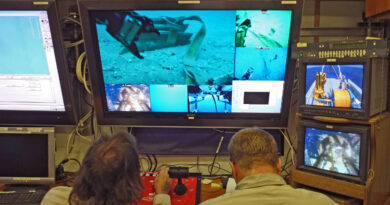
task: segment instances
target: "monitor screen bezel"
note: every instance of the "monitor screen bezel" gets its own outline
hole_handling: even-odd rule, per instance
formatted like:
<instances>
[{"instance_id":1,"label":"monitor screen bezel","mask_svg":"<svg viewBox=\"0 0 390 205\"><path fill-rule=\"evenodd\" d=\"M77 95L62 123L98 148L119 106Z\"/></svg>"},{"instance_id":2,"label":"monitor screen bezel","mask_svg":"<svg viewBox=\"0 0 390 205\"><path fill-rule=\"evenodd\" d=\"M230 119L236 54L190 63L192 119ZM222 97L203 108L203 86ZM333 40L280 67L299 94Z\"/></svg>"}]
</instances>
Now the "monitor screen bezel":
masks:
<instances>
[{"instance_id":1,"label":"monitor screen bezel","mask_svg":"<svg viewBox=\"0 0 390 205\"><path fill-rule=\"evenodd\" d=\"M353 58L337 59L334 63L334 61L331 62L327 59L304 58L300 60L299 66L299 70L298 79L300 79L299 86L299 92L298 96L299 106L299 112L303 114L311 115L315 115L346 118L355 119L368 119L369 117L370 90L371 66L370 59L366 58L361 58L357 59ZM345 108L330 107L310 105L306 105L306 87L306 66L310 64L326 64L330 65L345 64L362 64L363 66L362 96L362 104L361 109Z\"/></svg>"},{"instance_id":2,"label":"monitor screen bezel","mask_svg":"<svg viewBox=\"0 0 390 205\"><path fill-rule=\"evenodd\" d=\"M342 124L344 125L312 121L310 120L300 120L297 131L298 141L297 169L298 169L314 173L316 174L328 176L361 184L364 184L366 181L370 157L370 138L369 140L370 132L370 128L366 126L351 124ZM314 128L324 130L345 132L361 134L359 162L359 171L358 176L349 175L330 171L325 170L305 165L304 160L305 140L306 128Z\"/></svg>"},{"instance_id":3,"label":"monitor screen bezel","mask_svg":"<svg viewBox=\"0 0 390 205\"><path fill-rule=\"evenodd\" d=\"M7 0L3 1L0 1L0 6L1 10L9 10L38 11L38 10L47 11L56 60L64 104L65 111L29 111L23 110L19 111L13 110L0 110L0 124L7 125L21 125L19 124L28 125L64 125L75 124L77 115L76 114L73 106L74 99L71 93L72 93L67 63L65 55L60 22L58 15L57 7L54 0L49 0L42 3L30 0Z\"/></svg>"},{"instance_id":4,"label":"monitor screen bezel","mask_svg":"<svg viewBox=\"0 0 390 205\"><path fill-rule=\"evenodd\" d=\"M0 127L0 134L25 134L32 135L36 134L43 135L41 134L47 135L47 142L48 148L47 146L48 163L47 161L48 169L48 176L42 177L33 177L19 176L21 177L0 176L0 183L15 184L34 184L47 185L55 183L55 127Z\"/></svg>"},{"instance_id":5,"label":"monitor screen bezel","mask_svg":"<svg viewBox=\"0 0 390 205\"><path fill-rule=\"evenodd\" d=\"M189 127L218 127L237 128L255 126L259 126L272 128L279 127L287 127L289 109L295 63L291 58L291 45L298 40L298 36L301 10L299 9L300 1L295 4L290 4L282 5L281 2L257 1L202 1L198 4L180 4L176 1L164 1L163 3L154 1L125 1L121 0L109 1L104 1L80 0L79 7L83 28L83 35L90 37L84 39L87 52L87 56L94 98L94 102L99 124L112 125L118 124L122 125L143 126ZM104 88L103 79L99 52L96 35L96 29L91 20L91 11L132 10L191 10L230 10L235 9L240 10L257 10L291 10L292 14L290 36L284 85L282 105L280 113L275 114L263 113L249 114L237 113L219 114L211 113L157 113L153 112L149 113L125 112L110 112L105 105L105 92Z\"/></svg>"}]
</instances>

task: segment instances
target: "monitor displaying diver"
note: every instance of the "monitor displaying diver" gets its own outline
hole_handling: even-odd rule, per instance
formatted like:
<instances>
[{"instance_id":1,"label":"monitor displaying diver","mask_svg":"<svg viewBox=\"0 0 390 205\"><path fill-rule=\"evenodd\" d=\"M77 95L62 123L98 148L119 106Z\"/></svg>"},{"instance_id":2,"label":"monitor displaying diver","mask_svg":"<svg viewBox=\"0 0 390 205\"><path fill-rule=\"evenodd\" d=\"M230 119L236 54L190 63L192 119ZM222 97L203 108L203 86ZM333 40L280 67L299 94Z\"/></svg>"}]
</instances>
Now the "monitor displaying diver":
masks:
<instances>
[{"instance_id":1,"label":"monitor displaying diver","mask_svg":"<svg viewBox=\"0 0 390 205\"><path fill-rule=\"evenodd\" d=\"M144 85L122 85L106 84L106 94L108 110L111 111L137 111L135 112L144 111L150 111L151 109L150 100L150 96L149 87Z\"/></svg>"},{"instance_id":2,"label":"monitor displaying diver","mask_svg":"<svg viewBox=\"0 0 390 205\"><path fill-rule=\"evenodd\" d=\"M188 86L189 102L190 113L204 112L217 113L227 113L231 112L232 98L232 86L226 85L227 86L209 85L199 85L201 86L193 85Z\"/></svg>"},{"instance_id":3,"label":"monitor displaying diver","mask_svg":"<svg viewBox=\"0 0 390 205\"><path fill-rule=\"evenodd\" d=\"M359 171L359 167L360 161L359 162L361 135L354 133L339 132L324 130L312 128L306 128L305 141L304 159L305 165L329 171L356 176L358 176Z\"/></svg>"},{"instance_id":4,"label":"monitor displaying diver","mask_svg":"<svg viewBox=\"0 0 390 205\"><path fill-rule=\"evenodd\" d=\"M362 92L363 74L363 64L332 64L314 65L310 64L306 66L306 105L324 106L345 108L362 109L362 100L363 96Z\"/></svg>"},{"instance_id":5,"label":"monitor displaying diver","mask_svg":"<svg viewBox=\"0 0 390 205\"><path fill-rule=\"evenodd\" d=\"M283 81L285 76L285 69L287 61L287 48L279 48L261 49L249 48L237 47L236 50L235 73L234 79L241 80L252 80L279 81Z\"/></svg>"}]
</instances>

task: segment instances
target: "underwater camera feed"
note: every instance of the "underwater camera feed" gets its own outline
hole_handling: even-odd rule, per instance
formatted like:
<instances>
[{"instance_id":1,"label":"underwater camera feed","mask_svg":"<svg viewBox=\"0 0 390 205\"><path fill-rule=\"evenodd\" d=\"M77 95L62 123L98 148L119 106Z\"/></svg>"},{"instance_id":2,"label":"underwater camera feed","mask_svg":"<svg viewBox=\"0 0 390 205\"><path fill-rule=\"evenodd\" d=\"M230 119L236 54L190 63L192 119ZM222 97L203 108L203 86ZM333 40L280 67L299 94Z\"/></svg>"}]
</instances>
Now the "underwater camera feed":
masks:
<instances>
[{"instance_id":1,"label":"underwater camera feed","mask_svg":"<svg viewBox=\"0 0 390 205\"><path fill-rule=\"evenodd\" d=\"M236 12L236 47L268 48L287 48L289 43L290 29L291 25L292 11L272 10L263 11L255 10L241 10Z\"/></svg>"},{"instance_id":2,"label":"underwater camera feed","mask_svg":"<svg viewBox=\"0 0 390 205\"><path fill-rule=\"evenodd\" d=\"M126 85L106 84L105 86L107 102L108 111L150 111L151 109L150 100L150 96L149 87L145 85Z\"/></svg>"},{"instance_id":3,"label":"underwater camera feed","mask_svg":"<svg viewBox=\"0 0 390 205\"><path fill-rule=\"evenodd\" d=\"M101 12L95 13L97 35L105 84L166 84L171 85L206 84L231 85L234 74L235 30L235 10L224 11L220 10L137 10L135 11L111 12Z\"/></svg>"},{"instance_id":4,"label":"underwater camera feed","mask_svg":"<svg viewBox=\"0 0 390 205\"><path fill-rule=\"evenodd\" d=\"M359 170L359 163L361 136L362 135L354 133L338 132L318 129L312 128L306 128L305 139L304 161L305 165L321 169L338 173L351 175L358 176Z\"/></svg>"},{"instance_id":5,"label":"underwater camera feed","mask_svg":"<svg viewBox=\"0 0 390 205\"><path fill-rule=\"evenodd\" d=\"M127 11L97 11L92 14L96 24L96 36L99 48L102 73L106 90L108 111L188 112L193 113L280 113L287 62L292 13L290 10L269 10L265 11L257 10L131 10ZM138 108L134 108L120 101L126 101L121 94L123 85L133 93L141 90L142 96L135 98ZM247 103L249 98L244 96L245 92L256 93L267 93L267 98L262 97L263 103ZM134 87L136 91L130 90Z\"/></svg>"},{"instance_id":6,"label":"underwater camera feed","mask_svg":"<svg viewBox=\"0 0 390 205\"><path fill-rule=\"evenodd\" d=\"M364 65L362 64L348 64L341 65L337 64L317 65L308 64L306 67L306 93L305 97L306 105L324 106L346 108L361 109L363 96L362 90Z\"/></svg>"},{"instance_id":7,"label":"underwater camera feed","mask_svg":"<svg viewBox=\"0 0 390 205\"><path fill-rule=\"evenodd\" d=\"M150 85L150 89L151 103L152 112L188 112L188 102L187 97L188 99L187 85Z\"/></svg>"},{"instance_id":8,"label":"underwater camera feed","mask_svg":"<svg viewBox=\"0 0 390 205\"><path fill-rule=\"evenodd\" d=\"M236 50L235 75L235 79L240 80L258 80L279 81L283 81L285 77L285 73L287 60L287 48L275 48L265 49L245 48L237 47Z\"/></svg>"},{"instance_id":9,"label":"underwater camera feed","mask_svg":"<svg viewBox=\"0 0 390 205\"><path fill-rule=\"evenodd\" d=\"M201 112L216 113L226 113L231 112L232 96L232 86L230 85L221 86L217 85L188 85L188 95L190 112L193 113Z\"/></svg>"}]
</instances>

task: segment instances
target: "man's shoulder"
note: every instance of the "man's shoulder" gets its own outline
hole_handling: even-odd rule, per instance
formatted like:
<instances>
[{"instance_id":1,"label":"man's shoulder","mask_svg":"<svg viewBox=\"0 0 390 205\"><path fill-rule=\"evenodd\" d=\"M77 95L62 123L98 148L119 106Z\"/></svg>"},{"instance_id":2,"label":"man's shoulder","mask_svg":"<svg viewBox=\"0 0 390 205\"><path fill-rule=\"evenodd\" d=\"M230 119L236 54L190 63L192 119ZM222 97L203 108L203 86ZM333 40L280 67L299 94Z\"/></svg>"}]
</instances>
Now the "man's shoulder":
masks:
<instances>
[{"instance_id":1,"label":"man's shoulder","mask_svg":"<svg viewBox=\"0 0 390 205\"><path fill-rule=\"evenodd\" d=\"M310 200L312 202L316 204L336 204L334 201L324 194L317 192L305 189L299 188L295 189L294 189L301 198L304 199Z\"/></svg>"},{"instance_id":2,"label":"man's shoulder","mask_svg":"<svg viewBox=\"0 0 390 205\"><path fill-rule=\"evenodd\" d=\"M297 204L304 205L308 204L325 205L337 205L330 198L323 194L317 192L311 191L304 189L295 189L288 185L281 186L271 186L261 187L253 189L237 190L231 193L225 194L216 198L205 201L200 205L212 205L216 204L221 205L240 204L257 204L260 200L264 204L273 204L278 201L282 204Z\"/></svg>"}]
</instances>

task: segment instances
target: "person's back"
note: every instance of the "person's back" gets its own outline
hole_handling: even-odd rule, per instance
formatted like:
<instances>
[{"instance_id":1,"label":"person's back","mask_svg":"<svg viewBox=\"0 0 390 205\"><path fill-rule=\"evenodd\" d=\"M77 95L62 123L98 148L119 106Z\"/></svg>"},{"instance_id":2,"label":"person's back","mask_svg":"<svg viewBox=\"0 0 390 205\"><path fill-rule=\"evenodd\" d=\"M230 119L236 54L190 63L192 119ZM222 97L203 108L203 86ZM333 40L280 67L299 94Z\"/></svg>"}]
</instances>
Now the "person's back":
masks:
<instances>
[{"instance_id":1,"label":"person's back","mask_svg":"<svg viewBox=\"0 0 390 205\"><path fill-rule=\"evenodd\" d=\"M271 174L259 174L246 177L238 183L236 189L232 192L207 201L201 204L204 205L218 204L225 205L238 205L236 204L255 205L261 204L268 205L310 205L331 205L335 203L325 195L303 189L296 189L286 184L283 178L279 175L269 173Z\"/></svg>"},{"instance_id":2,"label":"person's back","mask_svg":"<svg viewBox=\"0 0 390 205\"><path fill-rule=\"evenodd\" d=\"M278 155L276 143L272 136L268 133L258 128L247 128L240 131L233 136L228 147L231 160L230 164L232 168L234 178L237 183L236 189L232 192L213 199L208 200L202 203L202 205L209 205L213 204L224 205L259 205L304 205L308 204L319 205L335 205L336 203L326 196L322 194L302 189L295 189L288 185L280 175L281 167L281 161Z\"/></svg>"}]
</instances>

